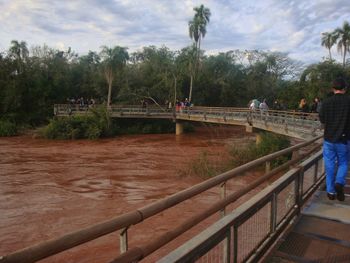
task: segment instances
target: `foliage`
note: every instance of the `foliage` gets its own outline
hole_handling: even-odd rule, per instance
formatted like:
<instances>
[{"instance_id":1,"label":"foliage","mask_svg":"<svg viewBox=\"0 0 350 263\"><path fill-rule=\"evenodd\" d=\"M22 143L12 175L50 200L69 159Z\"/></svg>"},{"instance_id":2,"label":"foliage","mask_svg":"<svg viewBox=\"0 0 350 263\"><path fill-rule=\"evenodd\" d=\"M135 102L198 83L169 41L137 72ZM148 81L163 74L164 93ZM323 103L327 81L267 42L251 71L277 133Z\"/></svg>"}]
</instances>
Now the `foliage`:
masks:
<instances>
[{"instance_id":1,"label":"foliage","mask_svg":"<svg viewBox=\"0 0 350 263\"><path fill-rule=\"evenodd\" d=\"M112 129L110 118L107 113L106 109L101 107L102 108L92 109L92 115L79 116L75 116L60 118L53 118L50 122L42 131L44 137L50 139L81 139L85 138L90 139L94 139L111 136L113 133L113 127Z\"/></svg>"},{"instance_id":2,"label":"foliage","mask_svg":"<svg viewBox=\"0 0 350 263\"><path fill-rule=\"evenodd\" d=\"M203 6L205 5L201 5L198 7L193 8L195 14L193 18L189 23L189 32L190 38L194 40L195 44L195 49L196 53L194 58L190 62L191 67L190 68L190 79L191 77L189 96L188 98L190 102L192 102L192 98L193 84L196 74L198 70L200 59L200 55L201 39L205 38L206 32L206 27L210 20L211 13L209 9Z\"/></svg>"},{"instance_id":3,"label":"foliage","mask_svg":"<svg viewBox=\"0 0 350 263\"><path fill-rule=\"evenodd\" d=\"M346 63L346 56L350 51L350 25L348 21L344 21L343 26L341 27L336 28L333 32L325 32L322 34L321 45L326 47L329 51L329 58L332 62L331 49L333 45L337 44L337 49L343 56L343 67L345 67Z\"/></svg>"},{"instance_id":4,"label":"foliage","mask_svg":"<svg viewBox=\"0 0 350 263\"><path fill-rule=\"evenodd\" d=\"M189 170L190 175L195 175L201 177L207 178L208 177L212 177L218 174L220 170L219 166L221 165L217 163L216 163L212 160L209 159L208 153L204 151L195 159L191 162Z\"/></svg>"},{"instance_id":5,"label":"foliage","mask_svg":"<svg viewBox=\"0 0 350 263\"><path fill-rule=\"evenodd\" d=\"M0 120L0 137L5 136L12 136L17 135L17 128L16 124L8 120Z\"/></svg>"},{"instance_id":6,"label":"foliage","mask_svg":"<svg viewBox=\"0 0 350 263\"><path fill-rule=\"evenodd\" d=\"M229 160L227 161L225 157L218 155L213 156L205 151L200 153L199 156L190 162L188 169L180 172L190 175L194 175L206 178L211 177L228 170L237 167L261 157L278 151L290 147L290 142L287 137L270 133L261 133L261 141L258 145L255 143L241 144L232 146L229 150ZM280 165L287 161L291 158L291 155L285 155L274 160L270 163L272 168Z\"/></svg>"},{"instance_id":7,"label":"foliage","mask_svg":"<svg viewBox=\"0 0 350 263\"><path fill-rule=\"evenodd\" d=\"M237 167L251 161L274 152L281 150L290 146L290 142L288 138L284 136L279 135L270 133L260 133L261 141L259 144L251 143L246 146L241 147L236 144L230 151L231 159L231 163L232 167ZM277 166L286 161L291 157L289 156L284 156L278 158L271 162L272 166L273 167Z\"/></svg>"}]
</instances>

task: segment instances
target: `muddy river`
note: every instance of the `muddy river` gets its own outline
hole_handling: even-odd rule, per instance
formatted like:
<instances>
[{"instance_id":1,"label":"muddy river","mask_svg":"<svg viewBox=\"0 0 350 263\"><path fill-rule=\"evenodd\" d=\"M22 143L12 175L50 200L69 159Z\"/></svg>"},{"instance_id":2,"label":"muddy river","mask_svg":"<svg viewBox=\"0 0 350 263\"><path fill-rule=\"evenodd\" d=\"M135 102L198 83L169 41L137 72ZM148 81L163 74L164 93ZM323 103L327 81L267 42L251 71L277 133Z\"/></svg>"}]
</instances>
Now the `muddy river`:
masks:
<instances>
[{"instance_id":1,"label":"muddy river","mask_svg":"<svg viewBox=\"0 0 350 263\"><path fill-rule=\"evenodd\" d=\"M225 159L228 145L254 140L254 135L245 133L243 127L221 127L201 126L193 133L177 136L173 134L151 135L132 135L94 141L85 140L71 141L53 141L41 139L35 139L28 135L9 138L0 138L0 256L34 244L39 242L58 237L64 234L111 218L135 209L203 181L203 177L188 175L192 161L205 151L210 155ZM119 254L119 233L113 233L86 244L43 260L40 262L109 262ZM187 203L181 210L161 214L157 220L145 226L135 227L135 233L130 231L130 244L144 241L157 233L165 231L178 222L179 218L186 214L190 215L200 206L208 204L217 197L217 193L211 193L195 202ZM155 254L142 262L154 262L159 255ZM237 180L237 188L246 182ZM254 174L245 179L249 181L254 179Z\"/></svg>"}]
</instances>

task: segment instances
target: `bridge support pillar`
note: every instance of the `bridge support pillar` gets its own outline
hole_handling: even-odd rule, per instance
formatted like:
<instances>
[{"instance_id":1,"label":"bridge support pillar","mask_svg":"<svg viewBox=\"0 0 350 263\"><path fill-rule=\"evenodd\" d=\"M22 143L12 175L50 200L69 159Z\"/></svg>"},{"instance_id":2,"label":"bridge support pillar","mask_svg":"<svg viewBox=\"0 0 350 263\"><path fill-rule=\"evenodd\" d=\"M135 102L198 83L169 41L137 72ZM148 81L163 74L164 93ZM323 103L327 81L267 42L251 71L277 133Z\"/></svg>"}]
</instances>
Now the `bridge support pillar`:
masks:
<instances>
[{"instance_id":1,"label":"bridge support pillar","mask_svg":"<svg viewBox=\"0 0 350 263\"><path fill-rule=\"evenodd\" d=\"M256 136L256 145L258 145L262 142L262 138L260 133L257 133Z\"/></svg>"},{"instance_id":2,"label":"bridge support pillar","mask_svg":"<svg viewBox=\"0 0 350 263\"><path fill-rule=\"evenodd\" d=\"M254 127L250 125L246 125L245 128L246 126L246 132L251 133L260 131L259 130L259 129Z\"/></svg>"},{"instance_id":3,"label":"bridge support pillar","mask_svg":"<svg viewBox=\"0 0 350 263\"><path fill-rule=\"evenodd\" d=\"M183 124L180 122L176 122L176 135L181 135L183 132Z\"/></svg>"},{"instance_id":4,"label":"bridge support pillar","mask_svg":"<svg viewBox=\"0 0 350 263\"><path fill-rule=\"evenodd\" d=\"M250 125L246 125L246 132L251 133L255 132L254 131L254 127Z\"/></svg>"}]
</instances>

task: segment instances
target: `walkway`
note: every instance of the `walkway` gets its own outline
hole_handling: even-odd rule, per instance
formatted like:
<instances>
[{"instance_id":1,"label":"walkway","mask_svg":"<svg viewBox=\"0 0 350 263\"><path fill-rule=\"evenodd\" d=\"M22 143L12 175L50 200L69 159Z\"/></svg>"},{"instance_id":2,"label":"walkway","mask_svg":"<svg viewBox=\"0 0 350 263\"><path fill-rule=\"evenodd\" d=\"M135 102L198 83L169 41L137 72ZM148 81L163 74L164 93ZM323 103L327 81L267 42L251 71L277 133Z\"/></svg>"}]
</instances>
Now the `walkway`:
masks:
<instances>
[{"instance_id":1,"label":"walkway","mask_svg":"<svg viewBox=\"0 0 350 263\"><path fill-rule=\"evenodd\" d=\"M343 202L327 200L326 192L321 190L316 193L312 198L310 202L304 209L301 216L296 224L286 237L280 240L277 248L266 262L317 262L350 262L350 189L348 186L345 190L347 199ZM350 176L347 180L350 185Z\"/></svg>"}]
</instances>

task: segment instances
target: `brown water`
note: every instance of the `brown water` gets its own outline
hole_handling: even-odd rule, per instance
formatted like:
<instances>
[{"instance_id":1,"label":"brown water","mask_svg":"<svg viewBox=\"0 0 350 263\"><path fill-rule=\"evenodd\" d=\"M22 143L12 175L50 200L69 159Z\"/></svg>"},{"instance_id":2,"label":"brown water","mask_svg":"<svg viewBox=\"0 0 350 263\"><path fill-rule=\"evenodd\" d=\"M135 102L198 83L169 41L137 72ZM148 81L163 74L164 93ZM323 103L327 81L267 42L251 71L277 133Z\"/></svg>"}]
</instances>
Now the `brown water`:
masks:
<instances>
[{"instance_id":1,"label":"brown water","mask_svg":"<svg viewBox=\"0 0 350 263\"><path fill-rule=\"evenodd\" d=\"M194 133L177 136L172 134L120 136L116 138L94 141L83 140L75 141L53 141L23 136L8 138L0 138L0 256L14 251L108 219L143 206L205 180L197 176L189 176L185 174L192 160L204 151L219 158L224 158L227 145L253 139L254 135L245 133L242 127L216 128L203 126ZM118 234L114 233L44 260L41 262L108 262L119 254ZM150 239L150 234L163 232L176 225L181 217L188 216L217 198L217 193L210 193L206 196L186 204L178 211L163 213L155 220L146 220L147 225L134 227L136 233L130 232L130 245ZM149 258L144 262L153 262L158 255ZM237 180L237 188L246 182Z\"/></svg>"}]
</instances>

